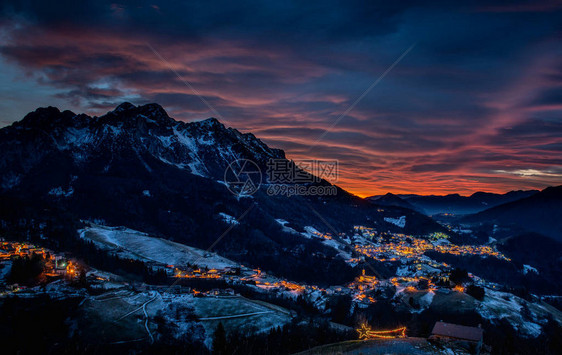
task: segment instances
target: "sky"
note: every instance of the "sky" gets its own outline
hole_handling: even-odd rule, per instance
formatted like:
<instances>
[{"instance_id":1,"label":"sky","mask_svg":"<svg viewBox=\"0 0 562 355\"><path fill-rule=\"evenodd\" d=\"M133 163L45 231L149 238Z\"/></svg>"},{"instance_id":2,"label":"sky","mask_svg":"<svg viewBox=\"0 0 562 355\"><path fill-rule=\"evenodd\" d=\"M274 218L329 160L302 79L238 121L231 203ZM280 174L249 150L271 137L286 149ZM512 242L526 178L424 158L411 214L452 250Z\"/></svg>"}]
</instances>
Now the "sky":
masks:
<instances>
[{"instance_id":1,"label":"sky","mask_svg":"<svg viewBox=\"0 0 562 355\"><path fill-rule=\"evenodd\" d=\"M152 1L3 1L0 10L0 127L10 124L38 107L49 105L100 116L126 100L138 105L157 101L177 120L192 121L217 116L225 125L253 133L271 147L283 148L289 158L339 161L339 179L333 182L362 197L384 193L469 194L478 191L501 192L520 189L537 189L562 184L562 1L491 2L433 1L422 2L400 1L210 1L206 2Z\"/></svg>"}]
</instances>

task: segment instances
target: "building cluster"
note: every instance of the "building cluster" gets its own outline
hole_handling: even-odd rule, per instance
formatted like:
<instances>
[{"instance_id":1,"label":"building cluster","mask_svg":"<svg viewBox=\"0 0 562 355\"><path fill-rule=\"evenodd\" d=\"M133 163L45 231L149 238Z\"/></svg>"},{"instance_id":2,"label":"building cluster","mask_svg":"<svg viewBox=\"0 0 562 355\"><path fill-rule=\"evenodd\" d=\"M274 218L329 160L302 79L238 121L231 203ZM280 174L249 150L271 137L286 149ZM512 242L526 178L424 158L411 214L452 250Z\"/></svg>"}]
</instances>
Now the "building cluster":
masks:
<instances>
[{"instance_id":1,"label":"building cluster","mask_svg":"<svg viewBox=\"0 0 562 355\"><path fill-rule=\"evenodd\" d=\"M24 242L14 242L1 240L0 243L0 266L3 268L10 268L13 261L20 258L30 258L34 256L39 256L43 259L44 265L42 274L38 276L38 279L48 282L53 281L57 279L64 278L72 280L79 277L79 265L74 261L68 258L63 254L56 253L48 249L40 247ZM9 285L6 278L8 275L4 273L4 277L0 280L0 284L4 290L9 290L14 291L24 289L24 286L16 285Z\"/></svg>"},{"instance_id":2,"label":"building cluster","mask_svg":"<svg viewBox=\"0 0 562 355\"><path fill-rule=\"evenodd\" d=\"M457 245L448 241L448 236L443 233L434 233L427 238L419 238L403 234L395 233L382 233L378 234L375 230L365 227L355 228L361 238L355 238L354 247L355 251L370 258L380 261L397 261L407 259L420 259L427 251L435 251L440 253L465 256L466 255L476 255L484 257L494 257L503 260L509 261L511 260L493 247L488 245Z\"/></svg>"},{"instance_id":3,"label":"building cluster","mask_svg":"<svg viewBox=\"0 0 562 355\"><path fill-rule=\"evenodd\" d=\"M191 268L183 269L175 267L174 277L188 279L208 279L223 280L230 284L237 285L244 285L253 286L260 290L271 292L288 292L294 295L299 295L311 291L320 290L315 286L305 285L278 278L261 271L260 269L253 269L245 267L235 268L228 267L221 269L213 269Z\"/></svg>"},{"instance_id":4,"label":"building cluster","mask_svg":"<svg viewBox=\"0 0 562 355\"><path fill-rule=\"evenodd\" d=\"M487 245L457 245L450 243L445 233L434 233L425 238L421 238L399 233L379 233L375 229L357 225L354 229L355 236L343 240L359 254L346 262L357 264L363 260L373 259L383 262L394 261L399 265L394 277L386 279L378 279L374 276L367 275L365 271L349 284L329 287L325 289L312 285L297 283L270 275L260 270L244 267L236 268L212 269L193 267L181 268L176 266L168 265L173 271L172 275L177 278L194 279L224 280L227 284L248 286L263 292L283 294L294 297L300 295L316 299L332 295L350 295L357 306L364 307L376 302L376 293L388 289L411 291L424 290L432 292L438 291L442 288L450 292L449 274L452 267L446 263L438 262L428 257L424 252L431 251L456 255L479 255L485 257L494 257L509 260L494 248ZM333 236L318 232L311 228L306 231L315 237L330 240ZM486 284L484 280L475 278L477 284Z\"/></svg>"},{"instance_id":5,"label":"building cluster","mask_svg":"<svg viewBox=\"0 0 562 355\"><path fill-rule=\"evenodd\" d=\"M174 277L178 278L195 279L221 279L225 275L229 274L231 270L215 269L207 269L207 270L199 268L193 269L183 270L179 268L175 267Z\"/></svg>"},{"instance_id":6,"label":"building cluster","mask_svg":"<svg viewBox=\"0 0 562 355\"><path fill-rule=\"evenodd\" d=\"M288 292L294 295L300 295L309 292L319 290L319 288L313 285L306 285L293 282L275 277L267 274L259 269L252 269L250 274L244 273L245 275L238 279L239 281L246 284L254 285L261 290L283 292Z\"/></svg>"},{"instance_id":7,"label":"building cluster","mask_svg":"<svg viewBox=\"0 0 562 355\"><path fill-rule=\"evenodd\" d=\"M373 296L372 297L372 292L378 287L380 283L375 276L366 275L364 268L361 275L356 278L353 282L349 283L346 287L352 292L354 300L361 304L368 304L377 302Z\"/></svg>"},{"instance_id":8,"label":"building cluster","mask_svg":"<svg viewBox=\"0 0 562 355\"><path fill-rule=\"evenodd\" d=\"M29 257L33 255L33 254L40 255L45 258L48 258L49 251L43 248L37 247L31 244L23 242L18 242L0 241L0 261L5 261L20 257Z\"/></svg>"},{"instance_id":9,"label":"building cluster","mask_svg":"<svg viewBox=\"0 0 562 355\"><path fill-rule=\"evenodd\" d=\"M424 238L398 233L379 232L375 229L363 226L354 226L354 236L349 239L349 244L354 250L359 255L365 260L375 260L381 262L394 262L394 265L398 265L395 277L385 280L379 280L377 287L382 288L391 285L400 290L407 288L433 291L440 290L441 286L445 287L444 292L450 286L449 275L452 267L446 263L436 261L424 254L429 251L460 256L469 255L477 255L483 257L494 257L502 260L511 261L506 256L490 245L457 245L450 242L447 234L441 232L433 233ZM486 281L474 275L469 275L476 285L497 288L501 286ZM367 297L360 294L355 299L363 300Z\"/></svg>"}]
</instances>

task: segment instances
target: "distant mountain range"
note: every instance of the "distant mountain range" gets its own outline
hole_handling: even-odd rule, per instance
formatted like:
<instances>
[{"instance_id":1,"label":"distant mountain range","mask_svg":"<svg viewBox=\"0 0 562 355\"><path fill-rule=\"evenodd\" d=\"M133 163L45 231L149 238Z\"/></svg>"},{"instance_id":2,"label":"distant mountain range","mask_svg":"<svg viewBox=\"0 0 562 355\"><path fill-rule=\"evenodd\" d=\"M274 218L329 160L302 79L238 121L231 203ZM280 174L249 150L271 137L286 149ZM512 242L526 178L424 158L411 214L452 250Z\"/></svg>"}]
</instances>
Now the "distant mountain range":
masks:
<instances>
[{"instance_id":1,"label":"distant mountain range","mask_svg":"<svg viewBox=\"0 0 562 355\"><path fill-rule=\"evenodd\" d=\"M419 210L415 206L410 203L405 199L391 193L388 193L384 195L372 196L365 199L369 201L382 206L395 206L415 210Z\"/></svg>"},{"instance_id":2,"label":"distant mountain range","mask_svg":"<svg viewBox=\"0 0 562 355\"><path fill-rule=\"evenodd\" d=\"M511 202L531 196L540 191L534 190L523 191L519 190L510 192L503 194L499 194L483 192L477 192L469 196L462 196L458 194L451 194L442 196L436 195L423 195L407 194L397 195L389 194L381 196L373 196L366 199L371 201L377 201L381 204L387 204L412 208L428 215L442 214L444 213L460 215L477 213L502 204Z\"/></svg>"},{"instance_id":3,"label":"distant mountain range","mask_svg":"<svg viewBox=\"0 0 562 355\"><path fill-rule=\"evenodd\" d=\"M396 195L389 193L385 195L373 196L365 199L372 203L384 206L397 206L414 210L428 215L447 214L452 214L459 218L459 222L464 223L495 224L506 227L511 227L515 230L538 233L548 236L562 242L562 186L550 187L543 190L513 191L503 194L478 192L466 197L455 194L440 196L432 195L428 196L418 195Z\"/></svg>"},{"instance_id":4,"label":"distant mountain range","mask_svg":"<svg viewBox=\"0 0 562 355\"><path fill-rule=\"evenodd\" d=\"M525 198L519 199L515 201L502 204L478 213L463 218L462 222L494 223L507 226L516 226L531 232L541 233L562 242L562 185L555 187L549 187L539 192Z\"/></svg>"}]
</instances>

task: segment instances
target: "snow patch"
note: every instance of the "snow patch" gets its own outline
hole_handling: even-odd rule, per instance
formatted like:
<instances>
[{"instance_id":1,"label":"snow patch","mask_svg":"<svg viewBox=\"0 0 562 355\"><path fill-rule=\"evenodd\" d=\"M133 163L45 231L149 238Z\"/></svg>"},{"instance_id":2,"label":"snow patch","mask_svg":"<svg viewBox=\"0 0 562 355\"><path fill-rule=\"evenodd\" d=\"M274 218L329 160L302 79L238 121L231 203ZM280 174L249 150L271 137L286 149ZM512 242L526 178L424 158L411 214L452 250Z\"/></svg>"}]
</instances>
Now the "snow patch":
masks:
<instances>
[{"instance_id":1,"label":"snow patch","mask_svg":"<svg viewBox=\"0 0 562 355\"><path fill-rule=\"evenodd\" d=\"M239 224L238 220L234 217L227 214L221 212L219 215L222 219L224 221L229 224L233 225L237 225Z\"/></svg>"},{"instance_id":2,"label":"snow patch","mask_svg":"<svg viewBox=\"0 0 562 355\"><path fill-rule=\"evenodd\" d=\"M208 177L205 173L205 167L200 158L198 154L199 151L196 143L194 139L181 132L174 128L173 132L176 137L178 142L185 146L190 152L189 154L193 161L188 164L192 174L197 175L204 177Z\"/></svg>"},{"instance_id":3,"label":"snow patch","mask_svg":"<svg viewBox=\"0 0 562 355\"><path fill-rule=\"evenodd\" d=\"M324 240L321 242L325 245L330 247L334 249L338 252L339 256L345 260L348 260L352 258L352 255L348 252L344 251L344 245L341 243L333 239L328 239L330 240Z\"/></svg>"},{"instance_id":4,"label":"snow patch","mask_svg":"<svg viewBox=\"0 0 562 355\"><path fill-rule=\"evenodd\" d=\"M192 174L197 175L202 177L206 177L206 176L203 171L204 170L204 166L200 162L196 161L193 162L188 164Z\"/></svg>"},{"instance_id":5,"label":"snow patch","mask_svg":"<svg viewBox=\"0 0 562 355\"><path fill-rule=\"evenodd\" d=\"M159 139L163 146L167 148L171 147L171 146L173 142L172 140L173 136L162 136L158 135L157 138Z\"/></svg>"},{"instance_id":6,"label":"snow patch","mask_svg":"<svg viewBox=\"0 0 562 355\"><path fill-rule=\"evenodd\" d=\"M432 291L431 291L427 293L418 300L419 305L423 308L428 308L431 304L433 300L435 293Z\"/></svg>"},{"instance_id":7,"label":"snow patch","mask_svg":"<svg viewBox=\"0 0 562 355\"><path fill-rule=\"evenodd\" d=\"M73 195L74 191L73 187L70 187L67 189L66 190L61 187L55 187L57 188L53 188L47 193L52 196L63 197L69 197Z\"/></svg>"},{"instance_id":8,"label":"snow patch","mask_svg":"<svg viewBox=\"0 0 562 355\"><path fill-rule=\"evenodd\" d=\"M306 231L300 234L309 239L314 237L318 237L321 233L311 226L305 226L304 229Z\"/></svg>"},{"instance_id":9,"label":"snow patch","mask_svg":"<svg viewBox=\"0 0 562 355\"><path fill-rule=\"evenodd\" d=\"M85 128L81 129L72 128L68 128L65 133L64 138L65 143L69 146L75 146L79 147L84 145L93 143L94 137L89 129Z\"/></svg>"},{"instance_id":10,"label":"snow patch","mask_svg":"<svg viewBox=\"0 0 562 355\"><path fill-rule=\"evenodd\" d=\"M384 220L385 222L393 224L401 228L404 228L406 224L406 216L402 216L398 218L384 217Z\"/></svg>"},{"instance_id":11,"label":"snow patch","mask_svg":"<svg viewBox=\"0 0 562 355\"><path fill-rule=\"evenodd\" d=\"M490 320L501 319L506 319L521 335L529 337L538 337L541 333L541 325L528 321L522 313L523 308L522 304L526 304L529 309L531 319L535 321L538 315L536 305L519 298L509 293L502 292L486 289L486 294L484 299L480 304L477 309L482 317ZM531 309L535 309L534 313Z\"/></svg>"},{"instance_id":12,"label":"snow patch","mask_svg":"<svg viewBox=\"0 0 562 355\"><path fill-rule=\"evenodd\" d=\"M529 322L523 322L518 328L519 331L524 335L528 337L536 338L537 337L541 334L542 330L542 329L541 325L535 323Z\"/></svg>"},{"instance_id":13,"label":"snow patch","mask_svg":"<svg viewBox=\"0 0 562 355\"><path fill-rule=\"evenodd\" d=\"M537 274L539 274L538 270L530 265L524 264L523 267L523 271L522 271L525 275L529 273L530 272Z\"/></svg>"},{"instance_id":14,"label":"snow patch","mask_svg":"<svg viewBox=\"0 0 562 355\"><path fill-rule=\"evenodd\" d=\"M410 276L409 266L407 264L406 266L402 266L397 268L396 275L397 276Z\"/></svg>"},{"instance_id":15,"label":"snow patch","mask_svg":"<svg viewBox=\"0 0 562 355\"><path fill-rule=\"evenodd\" d=\"M166 159L162 157L159 157L159 161L160 160L165 163L169 165L175 166L180 169L185 169L186 165L187 164L179 163L175 163L171 162Z\"/></svg>"},{"instance_id":16,"label":"snow patch","mask_svg":"<svg viewBox=\"0 0 562 355\"><path fill-rule=\"evenodd\" d=\"M299 234L297 231L292 228L287 226L287 225L289 222L285 220L281 219L275 219L275 221L281 225L284 232L295 234Z\"/></svg>"},{"instance_id":17,"label":"snow patch","mask_svg":"<svg viewBox=\"0 0 562 355\"><path fill-rule=\"evenodd\" d=\"M198 139L198 143L202 145L208 145L206 146L214 145L215 143L215 141L212 137L208 137L208 140L207 140L204 138L200 138Z\"/></svg>"}]
</instances>

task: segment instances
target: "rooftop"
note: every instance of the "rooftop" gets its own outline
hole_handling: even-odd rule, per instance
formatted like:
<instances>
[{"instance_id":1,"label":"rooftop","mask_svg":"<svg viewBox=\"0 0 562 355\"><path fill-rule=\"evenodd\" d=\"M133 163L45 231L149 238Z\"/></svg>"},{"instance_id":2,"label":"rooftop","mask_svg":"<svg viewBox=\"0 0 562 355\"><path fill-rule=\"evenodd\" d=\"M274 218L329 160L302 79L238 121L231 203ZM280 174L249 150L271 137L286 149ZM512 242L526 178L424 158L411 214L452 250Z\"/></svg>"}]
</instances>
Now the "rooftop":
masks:
<instances>
[{"instance_id":1,"label":"rooftop","mask_svg":"<svg viewBox=\"0 0 562 355\"><path fill-rule=\"evenodd\" d=\"M482 340L483 335L483 331L481 328L477 327L464 326L460 325L442 322L436 322L432 331L432 335L448 337L465 340L473 341L477 342Z\"/></svg>"}]
</instances>

